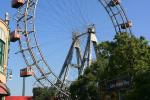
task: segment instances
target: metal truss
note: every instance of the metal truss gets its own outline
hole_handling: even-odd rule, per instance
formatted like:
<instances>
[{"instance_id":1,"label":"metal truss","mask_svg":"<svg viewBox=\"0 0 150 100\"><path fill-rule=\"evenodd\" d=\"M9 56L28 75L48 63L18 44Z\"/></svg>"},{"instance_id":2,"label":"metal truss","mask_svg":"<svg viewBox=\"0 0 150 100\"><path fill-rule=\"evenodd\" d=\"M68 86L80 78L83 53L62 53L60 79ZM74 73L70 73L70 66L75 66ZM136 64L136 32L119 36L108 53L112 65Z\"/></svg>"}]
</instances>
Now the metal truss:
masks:
<instances>
[{"instance_id":1,"label":"metal truss","mask_svg":"<svg viewBox=\"0 0 150 100\"><path fill-rule=\"evenodd\" d=\"M85 68L90 66L92 62L92 47L95 47L93 48L95 51L95 55L98 56L97 50L96 46L97 48L97 41L96 34L96 30L94 25L92 25L88 27L87 32L78 35L77 33L74 34L72 43L67 56L64 64L63 65L62 69L59 76L59 79L63 80L63 82L64 84L61 84L60 87L62 88L65 83L66 85L68 80L68 74L70 69L73 68L73 67L78 69L78 76L83 74L85 69ZM82 38L81 37L85 35L87 35L86 44L85 48L83 51L80 46L80 42ZM76 51L76 56L75 54L76 58L75 56L77 62L76 63L72 63L72 60L74 51ZM82 54L83 52L83 56Z\"/></svg>"}]
</instances>

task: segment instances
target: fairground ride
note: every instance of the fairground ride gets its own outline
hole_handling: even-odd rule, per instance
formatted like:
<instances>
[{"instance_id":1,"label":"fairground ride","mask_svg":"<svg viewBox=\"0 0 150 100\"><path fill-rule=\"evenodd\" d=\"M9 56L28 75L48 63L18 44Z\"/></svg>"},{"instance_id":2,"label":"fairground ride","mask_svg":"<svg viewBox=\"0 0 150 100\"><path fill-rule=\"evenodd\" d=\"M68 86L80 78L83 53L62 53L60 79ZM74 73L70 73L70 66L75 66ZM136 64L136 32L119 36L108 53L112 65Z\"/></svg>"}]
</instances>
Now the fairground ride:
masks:
<instances>
[{"instance_id":1,"label":"fairground ride","mask_svg":"<svg viewBox=\"0 0 150 100\"><path fill-rule=\"evenodd\" d=\"M96 34L98 35L96 30L100 29L97 28L99 20L100 7L103 7L108 15L115 31L115 33L121 33L126 32L131 34L131 29L132 23L127 17L121 5L121 0L38 0L13 0L12 7L17 9L17 15L15 19L17 24L15 31L11 35L11 41L13 42L18 41L20 51L16 53L21 53L25 63L27 67L25 71L32 71L33 69L33 74L29 72L29 75L23 75L28 76L32 75L36 80L37 86L46 87L55 87L59 92L68 97L70 93L67 89L71 82L75 80L78 76L83 74L86 67L90 66L90 64L94 61L93 58L96 59L98 55L97 54L97 38ZM46 59L40 47L42 46L37 39L37 33L42 34L39 39L43 36L45 40L51 39L44 34L56 34L56 30L58 33L58 30L62 32L61 36L64 37L63 35L64 33L73 34L72 38L72 42L68 53L64 63L60 71L59 75L55 74L55 70L52 69L51 65L48 64ZM105 15L102 12L100 15L101 16ZM49 42L46 46L51 45ZM71 75L73 72L75 76ZM89 19L88 16L92 16ZM44 26L42 22L45 24Z\"/></svg>"}]
</instances>

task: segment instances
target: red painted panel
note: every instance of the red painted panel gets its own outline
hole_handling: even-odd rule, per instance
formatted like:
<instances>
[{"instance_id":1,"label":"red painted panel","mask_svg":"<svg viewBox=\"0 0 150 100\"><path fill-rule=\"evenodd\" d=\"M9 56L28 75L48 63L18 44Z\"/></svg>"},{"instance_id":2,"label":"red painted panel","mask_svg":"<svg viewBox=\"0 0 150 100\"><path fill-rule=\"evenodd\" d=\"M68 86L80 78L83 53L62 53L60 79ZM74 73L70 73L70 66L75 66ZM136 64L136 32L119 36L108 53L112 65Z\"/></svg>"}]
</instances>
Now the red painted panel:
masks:
<instances>
[{"instance_id":1,"label":"red painted panel","mask_svg":"<svg viewBox=\"0 0 150 100\"><path fill-rule=\"evenodd\" d=\"M32 100L32 97L30 96L7 96L5 100Z\"/></svg>"}]
</instances>

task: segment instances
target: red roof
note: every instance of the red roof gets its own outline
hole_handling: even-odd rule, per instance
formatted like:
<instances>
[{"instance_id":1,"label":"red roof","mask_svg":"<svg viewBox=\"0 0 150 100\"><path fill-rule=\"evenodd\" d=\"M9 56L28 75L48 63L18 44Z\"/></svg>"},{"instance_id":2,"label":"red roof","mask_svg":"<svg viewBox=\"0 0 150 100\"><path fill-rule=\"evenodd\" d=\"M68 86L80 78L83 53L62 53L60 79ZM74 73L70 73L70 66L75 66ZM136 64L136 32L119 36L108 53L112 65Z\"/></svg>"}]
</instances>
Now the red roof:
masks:
<instances>
[{"instance_id":1,"label":"red roof","mask_svg":"<svg viewBox=\"0 0 150 100\"><path fill-rule=\"evenodd\" d=\"M2 83L0 83L0 95L2 95L6 96L7 95L8 96L9 95L9 91L6 85Z\"/></svg>"}]
</instances>

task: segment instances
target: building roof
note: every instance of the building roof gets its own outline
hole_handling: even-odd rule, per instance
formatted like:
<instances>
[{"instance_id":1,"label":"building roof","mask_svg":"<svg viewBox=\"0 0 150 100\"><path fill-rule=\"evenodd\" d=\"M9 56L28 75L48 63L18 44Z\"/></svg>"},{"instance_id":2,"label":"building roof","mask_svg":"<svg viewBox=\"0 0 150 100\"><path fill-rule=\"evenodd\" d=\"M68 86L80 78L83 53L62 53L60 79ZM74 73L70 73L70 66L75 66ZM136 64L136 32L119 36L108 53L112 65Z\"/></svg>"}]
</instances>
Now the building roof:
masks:
<instances>
[{"instance_id":1,"label":"building roof","mask_svg":"<svg viewBox=\"0 0 150 100\"><path fill-rule=\"evenodd\" d=\"M0 95L2 95L9 96L10 94L10 92L8 88L5 84L1 83L0 84Z\"/></svg>"},{"instance_id":2,"label":"building roof","mask_svg":"<svg viewBox=\"0 0 150 100\"><path fill-rule=\"evenodd\" d=\"M2 23L9 29L8 25L4 22L5 21L0 18L0 22Z\"/></svg>"}]
</instances>

